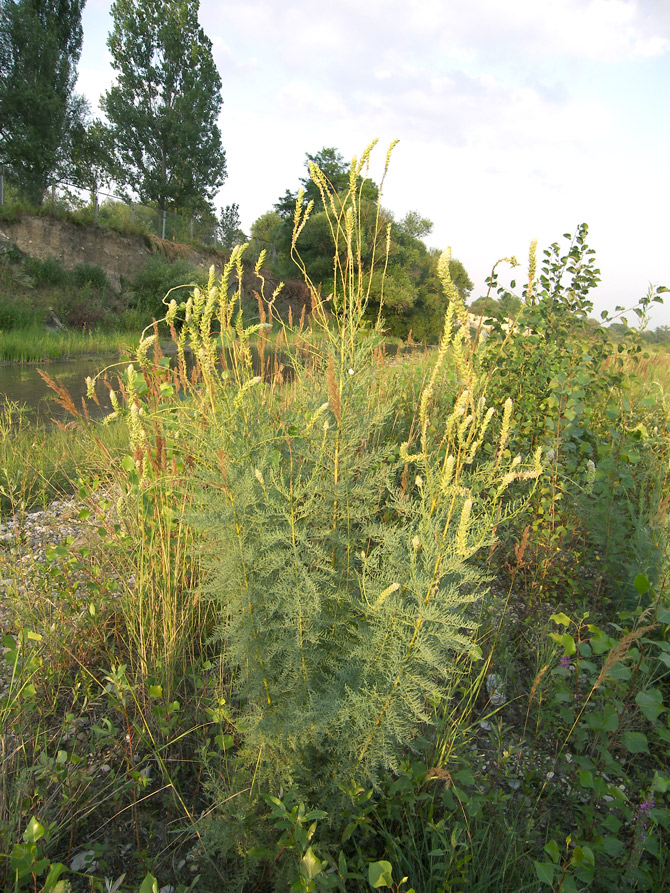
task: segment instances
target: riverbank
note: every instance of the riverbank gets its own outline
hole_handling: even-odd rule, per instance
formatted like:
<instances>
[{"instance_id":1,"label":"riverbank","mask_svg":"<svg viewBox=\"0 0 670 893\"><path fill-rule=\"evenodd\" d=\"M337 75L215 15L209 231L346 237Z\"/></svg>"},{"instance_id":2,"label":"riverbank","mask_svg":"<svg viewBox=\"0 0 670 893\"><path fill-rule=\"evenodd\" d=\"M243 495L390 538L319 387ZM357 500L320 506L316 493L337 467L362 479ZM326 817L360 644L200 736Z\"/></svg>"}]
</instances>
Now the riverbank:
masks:
<instances>
[{"instance_id":1,"label":"riverbank","mask_svg":"<svg viewBox=\"0 0 670 893\"><path fill-rule=\"evenodd\" d=\"M28 364L86 357L118 354L130 351L137 343L137 334L122 330L65 331L53 332L46 331L43 325L0 332L0 362Z\"/></svg>"}]
</instances>

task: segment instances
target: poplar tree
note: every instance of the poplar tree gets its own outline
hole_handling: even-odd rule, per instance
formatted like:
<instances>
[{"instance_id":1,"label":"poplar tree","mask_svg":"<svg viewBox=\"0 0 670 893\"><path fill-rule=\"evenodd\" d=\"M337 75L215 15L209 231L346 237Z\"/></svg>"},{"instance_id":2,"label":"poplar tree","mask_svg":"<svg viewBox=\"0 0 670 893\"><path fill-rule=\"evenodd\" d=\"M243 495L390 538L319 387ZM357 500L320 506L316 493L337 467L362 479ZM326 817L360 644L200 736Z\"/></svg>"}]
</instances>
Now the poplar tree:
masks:
<instances>
[{"instance_id":1,"label":"poplar tree","mask_svg":"<svg viewBox=\"0 0 670 893\"><path fill-rule=\"evenodd\" d=\"M195 0L115 0L112 6L113 28L107 41L117 75L116 84L102 96L101 105L109 121L115 153L117 183L144 202L155 203L160 209L179 208L200 211L211 209L211 200L225 179L226 163L217 120L221 107L221 81L212 56L212 44L198 23L199 3Z\"/></svg>"},{"instance_id":2,"label":"poplar tree","mask_svg":"<svg viewBox=\"0 0 670 893\"><path fill-rule=\"evenodd\" d=\"M81 53L82 39L81 15L86 0L0 0L0 163L9 165L9 174L30 201L40 204L48 184L65 176L69 163L71 135L75 125L83 119L87 108L85 100L74 92L77 75L76 68Z\"/></svg>"}]
</instances>

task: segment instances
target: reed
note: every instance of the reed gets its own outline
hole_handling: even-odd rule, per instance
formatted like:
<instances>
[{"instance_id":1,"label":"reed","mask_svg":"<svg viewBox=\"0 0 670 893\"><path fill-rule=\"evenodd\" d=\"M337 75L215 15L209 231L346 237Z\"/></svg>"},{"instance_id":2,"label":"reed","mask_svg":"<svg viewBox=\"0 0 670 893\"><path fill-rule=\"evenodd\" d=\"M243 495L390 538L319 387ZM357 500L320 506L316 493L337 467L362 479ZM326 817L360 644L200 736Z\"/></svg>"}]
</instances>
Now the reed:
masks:
<instances>
[{"instance_id":1,"label":"reed","mask_svg":"<svg viewBox=\"0 0 670 893\"><path fill-rule=\"evenodd\" d=\"M107 355L127 351L135 345L136 335L122 332L95 331L52 333L46 331L42 325L34 328L20 328L0 332L0 362L31 363L64 359L88 355Z\"/></svg>"}]
</instances>

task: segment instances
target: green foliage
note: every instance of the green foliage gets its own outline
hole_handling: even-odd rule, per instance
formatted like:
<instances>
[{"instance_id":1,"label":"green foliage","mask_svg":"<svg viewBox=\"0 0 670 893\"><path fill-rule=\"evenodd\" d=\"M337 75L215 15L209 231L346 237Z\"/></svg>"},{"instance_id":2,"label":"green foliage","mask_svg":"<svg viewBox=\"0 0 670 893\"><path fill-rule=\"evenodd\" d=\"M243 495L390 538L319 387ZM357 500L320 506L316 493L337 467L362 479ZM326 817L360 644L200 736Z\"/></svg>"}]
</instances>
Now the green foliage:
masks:
<instances>
[{"instance_id":1,"label":"green foliage","mask_svg":"<svg viewBox=\"0 0 670 893\"><path fill-rule=\"evenodd\" d=\"M80 288L90 285L97 290L102 292L108 288L108 283L106 275L103 269L99 265L93 264L83 263L77 265L72 271L73 282Z\"/></svg>"},{"instance_id":2,"label":"green foliage","mask_svg":"<svg viewBox=\"0 0 670 893\"><path fill-rule=\"evenodd\" d=\"M350 186L350 165L335 147L324 147L314 155L307 153L305 165L308 174L300 180L300 192L286 191L274 207L275 211L292 226L292 222L296 204L300 193L303 210L312 201L315 213L324 210L323 195L309 173L311 165L315 165L322 173L328 185L329 190L334 194L346 193ZM360 190L361 202L376 202L380 191L375 183L364 176L359 179L356 185Z\"/></svg>"},{"instance_id":3,"label":"green foliage","mask_svg":"<svg viewBox=\"0 0 670 893\"><path fill-rule=\"evenodd\" d=\"M368 154L354 164L351 193L333 195L317 168L312 169L334 237L328 300L299 250L313 215L299 205L290 247L311 288L312 322L287 325L279 316L281 295L261 280L252 327L241 316L243 256L235 249L221 281L168 296L167 319L175 356L162 355L158 327L144 337L115 388L112 416L84 448L83 433L34 431L13 406L0 419L0 486L13 523L1 529L0 571L13 615L6 635L0 713L3 752L0 824L0 884L38 890L61 864L70 867L73 885L98 890L324 890L454 891L664 889L669 885L670 607L667 590L670 405L657 356L645 357L630 332L616 345L588 321L589 291L597 275L583 227L565 250L552 245L538 280L531 255L529 285L518 297L491 281L490 299L519 314L518 332L496 323L487 342L474 345L447 254L435 266L442 337L437 351L402 349L386 362L376 301L383 285L369 258L386 243L358 222L370 213L360 189ZM52 452L90 473L79 485L81 536L60 539L27 561L30 533L20 524L33 499L46 504L59 469L39 460ZM415 258L384 285L385 300L410 303L404 291L425 286L415 216L398 225L380 211L381 226L391 224L390 256ZM127 421L125 446L103 449L121 417ZM167 291L170 268L164 264L147 290ZM523 460L532 445L542 452L543 468ZM274 215L259 230L275 239ZM655 292L637 306L643 318Z\"/></svg>"},{"instance_id":4,"label":"green foliage","mask_svg":"<svg viewBox=\"0 0 670 893\"><path fill-rule=\"evenodd\" d=\"M235 203L228 205L221 210L219 228L221 246L226 250L230 250L236 245L246 242L246 237L240 227L239 205Z\"/></svg>"},{"instance_id":5,"label":"green foliage","mask_svg":"<svg viewBox=\"0 0 670 893\"><path fill-rule=\"evenodd\" d=\"M27 273L37 284L48 286L61 286L66 284L68 276L66 271L59 259L51 256L41 259L31 256L27 256L24 261L24 267Z\"/></svg>"},{"instance_id":6,"label":"green foliage","mask_svg":"<svg viewBox=\"0 0 670 893\"><path fill-rule=\"evenodd\" d=\"M430 252L420 239L431 232L432 223L414 211L408 213L401 222L394 221L392 214L378 205L379 188L365 173L355 175L360 195L356 218L357 240L363 266L370 276L367 298L367 317L372 323L379 318L382 306L386 334L392 337L406 338L411 332L415 340L438 343L447 304L437 269L439 252ZM324 149L315 156L307 155L308 170L319 170L322 182L330 191L329 205L325 204L318 185L312 177L302 179L299 194L288 191L275 206L275 211L264 215L252 226L252 251L267 250L269 266L282 278L295 277L296 267L293 256L293 217L298 206L303 214L310 207L300 238L300 257L305 273L325 297L333 290L336 272L332 259L340 235L331 228L330 217L345 203L353 174L336 149ZM450 274L461 299L466 300L473 286L461 262L452 258L450 262ZM385 243L388 238L388 255Z\"/></svg>"},{"instance_id":7,"label":"green foliage","mask_svg":"<svg viewBox=\"0 0 670 893\"><path fill-rule=\"evenodd\" d=\"M36 2L32 0L2 0L0 7L0 162L8 164L10 177L30 202L40 205L49 182L63 176L69 164L71 132L82 119L85 107L85 101L75 94L76 66L81 52L82 36L81 15L84 2L80 0L65 2Z\"/></svg>"},{"instance_id":8,"label":"green foliage","mask_svg":"<svg viewBox=\"0 0 670 893\"><path fill-rule=\"evenodd\" d=\"M113 147L111 142L109 129L99 120L89 122L81 121L73 128L72 139L71 178L77 184L89 190L94 196L102 187L109 187L113 176Z\"/></svg>"},{"instance_id":9,"label":"green foliage","mask_svg":"<svg viewBox=\"0 0 670 893\"><path fill-rule=\"evenodd\" d=\"M130 289L132 295L131 302L134 306L140 307L149 317L161 318L165 315L166 307L164 300L165 296L173 289L202 282L204 274L182 258L171 262L160 256L153 256L136 275L131 284Z\"/></svg>"},{"instance_id":10,"label":"green foliage","mask_svg":"<svg viewBox=\"0 0 670 893\"><path fill-rule=\"evenodd\" d=\"M622 457L637 454L632 441L641 436L632 418L626 378L623 373L624 348L609 341L604 331L587 324L592 305L589 294L600 279L593 251L586 243L588 228L581 224L574 236L566 235L569 245L564 252L556 242L544 252L545 260L536 282L534 245L531 250L529 281L513 328L497 321L483 349L481 364L491 378L491 393L509 391L517 407L510 449L541 448L546 461L533 509L521 520L533 533L533 550L537 560L536 595L558 585L573 549L580 550L584 536L591 537L591 547L603 547L609 568L608 588L620 598L630 591L633 575L642 567L653 574L650 550L642 544L650 541L643 518L654 515L648 500L661 471L655 459L652 468L635 468L635 461L623 472ZM521 299L499 286L495 269L489 281L489 294L498 293L501 304L517 304ZM635 311L640 316L654 296L641 300ZM627 352L634 360L641 348L633 342ZM573 515L569 509L581 506Z\"/></svg>"},{"instance_id":11,"label":"green foliage","mask_svg":"<svg viewBox=\"0 0 670 893\"><path fill-rule=\"evenodd\" d=\"M10 296L3 296L0 302L0 331L5 333L11 330L22 330L34 328L42 321L43 314L35 308L30 306L25 302Z\"/></svg>"},{"instance_id":12,"label":"green foliage","mask_svg":"<svg viewBox=\"0 0 670 893\"><path fill-rule=\"evenodd\" d=\"M331 326L316 288L312 294L316 332L294 331L298 345L286 355L293 383L285 396L265 387L255 373L248 348L249 331L244 330L227 293L229 276L241 277L241 254L235 251L219 286L195 291L184 306L184 322L176 342L179 357L190 344L202 386L181 382L190 399L177 398L169 413L161 412L162 431L171 417L169 444L176 433L197 473L197 523L210 573L208 591L221 617L218 639L231 673L241 765L258 763L259 778L290 784L307 795L338 799L355 781L376 782L381 772L397 766L404 750L412 745L417 725L429 721L424 699L445 697L455 682L458 661L470 653L471 605L481 598L485 581L471 561L504 517L503 496L511 482L538 474L518 460L481 465L475 478L468 469L486 438L495 410L489 409L469 357L467 333L454 322L466 312L450 279L448 255L439 264L439 275L449 303L440 347L421 397L416 443L401 444L390 435L393 403L377 367L380 329L365 327L368 276L362 263L364 235L347 221L357 219L362 192L355 184L341 207L330 203L327 183L315 166L311 168L328 208L336 208L327 226L347 240L335 254L336 279L332 302L338 325ZM136 416L133 447L137 472L151 480L155 463L148 448L148 429L157 415ZM452 363L459 369L460 383L449 413L437 423L431 419L434 396L442 391L445 368ZM499 426L499 453L509 431L511 404L507 403ZM353 185L368 164L368 152L351 167ZM308 212L296 215L294 243L307 224ZM142 396L142 377L127 381L128 394ZM179 317L176 300L167 314L170 325ZM215 363L223 347L226 360L223 371ZM142 375L153 375L148 361L141 360ZM272 319L275 297L268 298L266 311Z\"/></svg>"},{"instance_id":13,"label":"green foliage","mask_svg":"<svg viewBox=\"0 0 670 893\"><path fill-rule=\"evenodd\" d=\"M221 107L221 81L213 60L211 43L198 23L198 0L172 0L168 3L151 0L116 0L112 7L113 28L108 41L118 82L101 98L101 105L109 121L116 160L114 180L138 195L141 201L155 203L162 209L173 207L203 211L210 209L211 200L225 178L225 158L217 120Z\"/></svg>"},{"instance_id":14,"label":"green foliage","mask_svg":"<svg viewBox=\"0 0 670 893\"><path fill-rule=\"evenodd\" d=\"M653 874L660 861L659 843L670 822L670 810L661 806L670 785L665 769L670 745L667 712L668 625L670 613L667 597L653 592L644 574L637 575L634 586L652 603L646 612L620 613L616 636L589 622L588 613L577 621L562 614L550 618L566 630L550 636L565 652L560 664L553 670L554 686L546 707L555 712L560 744L558 759L564 763L566 751L571 752L570 769L579 800L576 823L569 830L564 856L553 839L544 849L551 859L535 863L537 875L548 886L561 882L566 889L576 889L575 882L589 885L597 879L599 885L616 884L623 878L627 885L637 884L642 889L654 889Z\"/></svg>"}]
</instances>

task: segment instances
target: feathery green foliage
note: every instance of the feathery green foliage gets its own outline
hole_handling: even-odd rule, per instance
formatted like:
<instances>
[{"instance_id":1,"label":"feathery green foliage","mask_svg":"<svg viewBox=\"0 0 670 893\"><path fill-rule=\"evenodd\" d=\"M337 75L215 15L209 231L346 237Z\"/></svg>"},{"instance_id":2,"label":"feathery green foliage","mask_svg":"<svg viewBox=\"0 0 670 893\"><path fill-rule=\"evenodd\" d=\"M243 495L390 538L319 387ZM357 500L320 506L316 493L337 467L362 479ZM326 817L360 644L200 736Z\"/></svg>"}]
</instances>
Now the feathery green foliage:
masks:
<instances>
[{"instance_id":1,"label":"feathery green foliage","mask_svg":"<svg viewBox=\"0 0 670 893\"><path fill-rule=\"evenodd\" d=\"M395 402L382 385L381 323L368 328L365 320L372 273L363 258L360 192L369 164L370 148L350 166L348 193L336 194L315 164L310 172L321 193L334 245L334 292L324 301L302 267L312 294L314 327L307 331L299 325L283 352L288 383L279 390L280 369L268 383L253 368L248 339L268 323L246 329L229 294L229 277L241 271L241 251L235 250L220 285L196 291L183 306L184 322L176 341L182 369L187 344L196 359L196 374L181 379L185 398L164 413L163 425L172 414L170 441L180 442L197 471L196 517L209 574L207 588L219 609L218 635L234 694L241 760L256 763L268 783L286 782L322 797L361 781L375 781L381 767L394 767L430 715L426 702L449 694L460 657L471 654L472 606L485 591L485 579L470 563L507 512L502 500L512 481L537 475L538 469L503 456L513 408L508 400L498 427L474 365L463 302L450 279L448 253L439 270L448 305L441 344L420 402L415 437L403 444L388 435ZM151 479L150 425L136 413L131 423L137 468ZM457 386L446 418L432 416L434 396L445 386L446 361L457 370ZM298 240L312 210L298 199L294 220L293 253L300 266ZM474 461L484 441L494 439L493 460L475 467ZM263 318L273 319L275 292L261 309ZM385 265L384 234L376 238L378 262ZM168 309L167 322L173 326L180 309L174 300ZM135 372L127 380L132 403Z\"/></svg>"}]
</instances>

